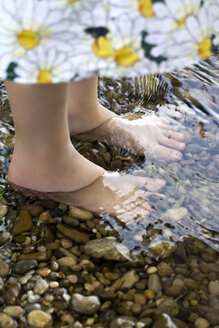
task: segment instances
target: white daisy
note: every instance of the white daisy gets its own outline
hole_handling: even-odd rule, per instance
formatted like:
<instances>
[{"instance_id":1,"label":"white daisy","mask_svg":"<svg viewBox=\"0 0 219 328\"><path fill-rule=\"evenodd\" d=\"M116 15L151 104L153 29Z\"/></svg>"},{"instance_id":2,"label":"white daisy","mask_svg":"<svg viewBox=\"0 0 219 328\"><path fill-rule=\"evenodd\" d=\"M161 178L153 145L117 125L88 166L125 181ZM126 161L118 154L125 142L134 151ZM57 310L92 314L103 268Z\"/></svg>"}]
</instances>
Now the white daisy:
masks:
<instances>
[{"instance_id":1,"label":"white daisy","mask_svg":"<svg viewBox=\"0 0 219 328\"><path fill-rule=\"evenodd\" d=\"M26 54L34 49L48 45L56 47L62 46L63 51L70 49L66 41L72 36L68 31L68 26L65 22L62 11L54 10L50 10L50 1L38 1L26 0L25 3L21 0L13 1L15 0L8 0L1 4L0 9L1 24L0 25L0 56L9 55L14 58L19 57L24 57Z\"/></svg>"},{"instance_id":2,"label":"white daisy","mask_svg":"<svg viewBox=\"0 0 219 328\"><path fill-rule=\"evenodd\" d=\"M31 54L29 52L24 60L23 57L17 61L17 65L18 65L15 69L16 79L14 79L18 82L25 83L56 83L65 81L68 82L76 76L77 72L73 68L72 64L69 59L64 53L61 53L54 49L44 51L44 50L39 48L34 50Z\"/></svg>"}]
</instances>

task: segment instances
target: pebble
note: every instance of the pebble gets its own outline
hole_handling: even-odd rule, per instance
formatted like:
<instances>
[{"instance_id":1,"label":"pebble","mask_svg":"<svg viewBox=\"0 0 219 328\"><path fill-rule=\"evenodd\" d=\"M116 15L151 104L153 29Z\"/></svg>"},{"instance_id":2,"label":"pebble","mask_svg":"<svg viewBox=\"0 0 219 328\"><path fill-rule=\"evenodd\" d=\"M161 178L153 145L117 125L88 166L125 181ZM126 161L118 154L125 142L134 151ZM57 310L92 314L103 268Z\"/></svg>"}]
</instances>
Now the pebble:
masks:
<instances>
[{"instance_id":1,"label":"pebble","mask_svg":"<svg viewBox=\"0 0 219 328\"><path fill-rule=\"evenodd\" d=\"M29 325L34 327L37 328L42 328L52 326L52 317L47 313L43 311L39 310L34 310L30 312L27 317L28 323Z\"/></svg>"},{"instance_id":2,"label":"pebble","mask_svg":"<svg viewBox=\"0 0 219 328\"><path fill-rule=\"evenodd\" d=\"M51 273L51 269L50 269L47 267L42 267L44 268L40 268L35 272L38 274L42 276L42 277L46 277Z\"/></svg>"},{"instance_id":3,"label":"pebble","mask_svg":"<svg viewBox=\"0 0 219 328\"><path fill-rule=\"evenodd\" d=\"M148 283L148 289L149 289L155 292L156 293L162 290L162 286L158 274L153 274L149 276Z\"/></svg>"},{"instance_id":4,"label":"pebble","mask_svg":"<svg viewBox=\"0 0 219 328\"><path fill-rule=\"evenodd\" d=\"M89 235L86 233L80 231L76 229L71 228L66 225L61 224L57 224L56 228L66 237L70 239L79 243L85 243L89 241Z\"/></svg>"},{"instance_id":5,"label":"pebble","mask_svg":"<svg viewBox=\"0 0 219 328\"><path fill-rule=\"evenodd\" d=\"M0 207L0 218L5 216L6 215L8 211L8 207L5 205L1 204Z\"/></svg>"},{"instance_id":6,"label":"pebble","mask_svg":"<svg viewBox=\"0 0 219 328\"><path fill-rule=\"evenodd\" d=\"M76 293L72 295L72 299L71 302L74 310L77 312L88 315L96 313L99 310L100 306L100 302L98 297L96 296L84 296L78 293Z\"/></svg>"},{"instance_id":7,"label":"pebble","mask_svg":"<svg viewBox=\"0 0 219 328\"><path fill-rule=\"evenodd\" d=\"M0 259L0 277L6 277L8 275L9 271L9 266L4 260Z\"/></svg>"},{"instance_id":8,"label":"pebble","mask_svg":"<svg viewBox=\"0 0 219 328\"><path fill-rule=\"evenodd\" d=\"M39 205L25 205L23 208L23 210L27 210L32 217L36 217L40 215L43 211L43 207L42 207Z\"/></svg>"},{"instance_id":9,"label":"pebble","mask_svg":"<svg viewBox=\"0 0 219 328\"><path fill-rule=\"evenodd\" d=\"M64 247L66 249L70 249L73 245L72 241L68 239L65 238L61 240L61 244L63 248Z\"/></svg>"},{"instance_id":10,"label":"pebble","mask_svg":"<svg viewBox=\"0 0 219 328\"><path fill-rule=\"evenodd\" d=\"M158 268L158 273L161 277L166 276L168 276L172 274L173 272L172 268L169 266L170 265L164 262L160 262L158 265L157 270Z\"/></svg>"},{"instance_id":11,"label":"pebble","mask_svg":"<svg viewBox=\"0 0 219 328\"><path fill-rule=\"evenodd\" d=\"M13 269L14 272L19 274L23 274L26 273L26 272L36 268L38 266L38 262L36 260L30 259L28 260L21 260L16 263Z\"/></svg>"},{"instance_id":12,"label":"pebble","mask_svg":"<svg viewBox=\"0 0 219 328\"><path fill-rule=\"evenodd\" d=\"M33 259L37 261L45 261L49 259L49 254L51 253L47 252L37 252L35 253L30 253L24 254L26 253L21 254L18 259L21 260L27 260L32 259L33 261Z\"/></svg>"},{"instance_id":13,"label":"pebble","mask_svg":"<svg viewBox=\"0 0 219 328\"><path fill-rule=\"evenodd\" d=\"M32 219L28 211L24 210L22 210L19 215L18 217L14 223L13 229L11 233L13 234L11 235L17 235L27 231L29 231L32 226Z\"/></svg>"},{"instance_id":14,"label":"pebble","mask_svg":"<svg viewBox=\"0 0 219 328\"><path fill-rule=\"evenodd\" d=\"M149 249L151 252L153 254L157 256L158 256L163 259L168 257L173 253L176 248L176 244L168 241L156 241L156 240L152 242L149 248Z\"/></svg>"},{"instance_id":15,"label":"pebble","mask_svg":"<svg viewBox=\"0 0 219 328\"><path fill-rule=\"evenodd\" d=\"M146 270L147 274L153 274L157 272L157 268L153 266L150 267Z\"/></svg>"},{"instance_id":16,"label":"pebble","mask_svg":"<svg viewBox=\"0 0 219 328\"><path fill-rule=\"evenodd\" d=\"M77 262L76 258L72 256L65 256L67 257L63 257L57 260L57 261L60 266L66 266L71 267L71 266L76 264Z\"/></svg>"},{"instance_id":17,"label":"pebble","mask_svg":"<svg viewBox=\"0 0 219 328\"><path fill-rule=\"evenodd\" d=\"M40 295L44 294L49 287L49 283L44 279L41 279L37 280L37 281L34 287L34 291L35 293Z\"/></svg>"},{"instance_id":18,"label":"pebble","mask_svg":"<svg viewBox=\"0 0 219 328\"><path fill-rule=\"evenodd\" d=\"M11 284L6 288L3 296L5 300L6 304L13 305L17 304L17 303L19 300L22 289L21 284L17 282L15 282Z\"/></svg>"},{"instance_id":19,"label":"pebble","mask_svg":"<svg viewBox=\"0 0 219 328\"><path fill-rule=\"evenodd\" d=\"M110 324L110 328L118 328L122 327L127 328L132 328L136 327L136 320L137 322L136 318L129 316L120 316L112 320Z\"/></svg>"},{"instance_id":20,"label":"pebble","mask_svg":"<svg viewBox=\"0 0 219 328\"><path fill-rule=\"evenodd\" d=\"M93 219L93 214L91 212L80 209L74 206L69 206L69 216L71 216L82 221L85 221Z\"/></svg>"},{"instance_id":21,"label":"pebble","mask_svg":"<svg viewBox=\"0 0 219 328\"><path fill-rule=\"evenodd\" d=\"M137 314L141 313L142 309L142 306L140 304L136 303L134 303L131 308L131 310L133 314Z\"/></svg>"},{"instance_id":22,"label":"pebble","mask_svg":"<svg viewBox=\"0 0 219 328\"><path fill-rule=\"evenodd\" d=\"M149 290L145 290L144 293L144 294L146 297L147 298L150 300L155 298L155 292L153 290L147 289Z\"/></svg>"},{"instance_id":23,"label":"pebble","mask_svg":"<svg viewBox=\"0 0 219 328\"><path fill-rule=\"evenodd\" d=\"M210 281L208 287L208 289L211 295L214 296L219 296L219 282L218 280L216 281Z\"/></svg>"},{"instance_id":24,"label":"pebble","mask_svg":"<svg viewBox=\"0 0 219 328\"><path fill-rule=\"evenodd\" d=\"M55 281L52 281L49 283L49 287L53 289L58 288L59 287L59 283Z\"/></svg>"},{"instance_id":25,"label":"pebble","mask_svg":"<svg viewBox=\"0 0 219 328\"><path fill-rule=\"evenodd\" d=\"M130 259L130 256L128 248L120 243L116 241L116 239L111 237L108 237L97 240L97 239L87 242L84 246L84 251L89 255L92 257L97 258L103 258L108 260L123 261Z\"/></svg>"},{"instance_id":26,"label":"pebble","mask_svg":"<svg viewBox=\"0 0 219 328\"><path fill-rule=\"evenodd\" d=\"M194 327L197 328L208 328L210 327L210 323L204 318L200 317L196 319L194 323Z\"/></svg>"},{"instance_id":27,"label":"pebble","mask_svg":"<svg viewBox=\"0 0 219 328\"><path fill-rule=\"evenodd\" d=\"M3 231L2 233L1 231L0 238L0 246L2 246L7 243L10 239L11 236L9 232L5 231Z\"/></svg>"},{"instance_id":28,"label":"pebble","mask_svg":"<svg viewBox=\"0 0 219 328\"><path fill-rule=\"evenodd\" d=\"M112 281L116 280L120 278L120 274L115 272L116 273L112 272L106 272L105 274L104 272L104 277L109 280Z\"/></svg>"},{"instance_id":29,"label":"pebble","mask_svg":"<svg viewBox=\"0 0 219 328\"><path fill-rule=\"evenodd\" d=\"M23 308L20 306L6 306L3 310L4 313L14 318L19 318L24 312Z\"/></svg>"},{"instance_id":30,"label":"pebble","mask_svg":"<svg viewBox=\"0 0 219 328\"><path fill-rule=\"evenodd\" d=\"M132 270L128 272L123 275L121 279L122 279L122 281L121 288L128 288L128 289L132 288L135 283L138 282L139 278L135 270Z\"/></svg>"},{"instance_id":31,"label":"pebble","mask_svg":"<svg viewBox=\"0 0 219 328\"><path fill-rule=\"evenodd\" d=\"M168 299L164 299L158 306L158 312L163 313L165 313L172 317L177 316L179 313L179 307L177 303L174 299L170 298L166 298Z\"/></svg>"},{"instance_id":32,"label":"pebble","mask_svg":"<svg viewBox=\"0 0 219 328\"><path fill-rule=\"evenodd\" d=\"M143 294L137 293L134 295L134 299L135 303L142 305L146 304L146 298Z\"/></svg>"},{"instance_id":33,"label":"pebble","mask_svg":"<svg viewBox=\"0 0 219 328\"><path fill-rule=\"evenodd\" d=\"M69 275L66 277L72 284L76 284L78 281L78 277L75 275Z\"/></svg>"},{"instance_id":34,"label":"pebble","mask_svg":"<svg viewBox=\"0 0 219 328\"><path fill-rule=\"evenodd\" d=\"M167 210L165 214L165 216L171 219L171 220L178 221L182 220L188 213L188 212L187 208L183 207L175 207L177 208L172 208Z\"/></svg>"},{"instance_id":35,"label":"pebble","mask_svg":"<svg viewBox=\"0 0 219 328\"><path fill-rule=\"evenodd\" d=\"M70 216L66 216L68 215L64 216L63 215L63 220L65 224L70 226L73 227L78 227L80 224L78 220Z\"/></svg>"},{"instance_id":36,"label":"pebble","mask_svg":"<svg viewBox=\"0 0 219 328\"><path fill-rule=\"evenodd\" d=\"M0 328L15 328L16 326L14 321L11 317L6 314L2 313L0 313Z\"/></svg>"}]
</instances>

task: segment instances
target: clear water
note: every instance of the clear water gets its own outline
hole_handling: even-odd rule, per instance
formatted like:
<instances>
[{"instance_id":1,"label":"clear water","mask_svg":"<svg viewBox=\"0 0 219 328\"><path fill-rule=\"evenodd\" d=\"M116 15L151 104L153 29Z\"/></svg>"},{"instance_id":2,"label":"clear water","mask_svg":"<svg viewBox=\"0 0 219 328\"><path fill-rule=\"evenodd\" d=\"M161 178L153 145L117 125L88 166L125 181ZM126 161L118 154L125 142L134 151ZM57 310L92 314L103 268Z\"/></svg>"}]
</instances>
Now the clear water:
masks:
<instances>
[{"instance_id":1,"label":"clear water","mask_svg":"<svg viewBox=\"0 0 219 328\"><path fill-rule=\"evenodd\" d=\"M106 221L118 232L123 243L135 254L147 249L156 241L166 241L170 244L191 236L195 237L204 241L215 249L219 249L218 195L219 191L219 156L218 152L219 138L218 122L219 118L219 58L213 55L210 59L195 66L191 69L185 69L179 72L168 74L124 80L100 80L100 86L99 97L102 104L117 113L135 112L144 113L150 115L155 112L159 117L164 117L184 131L187 145L183 153L183 158L180 162L165 163L148 158L144 159L133 156L122 150L107 146L101 143L82 143L73 141L81 153L105 168L126 171L138 175L163 178L168 182L160 194L152 194L149 199L155 209L149 217L140 218L134 221L125 217L122 221L104 215L102 222ZM14 131L6 93L1 86L0 93L0 185L4 188L6 197L9 203L16 204L13 193L7 185L6 176L13 145ZM104 158L104 152L110 153L108 164ZM6 222L3 220L1 230L5 229Z\"/></svg>"}]
</instances>

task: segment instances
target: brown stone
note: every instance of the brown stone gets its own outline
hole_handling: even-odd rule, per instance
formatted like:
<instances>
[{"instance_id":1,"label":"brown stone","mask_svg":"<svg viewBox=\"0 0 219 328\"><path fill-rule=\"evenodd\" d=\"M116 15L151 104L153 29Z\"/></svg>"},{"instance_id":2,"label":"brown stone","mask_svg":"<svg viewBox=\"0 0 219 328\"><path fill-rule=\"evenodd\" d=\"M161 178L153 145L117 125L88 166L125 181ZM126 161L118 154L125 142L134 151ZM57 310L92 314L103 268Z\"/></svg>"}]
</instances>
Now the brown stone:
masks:
<instances>
[{"instance_id":1,"label":"brown stone","mask_svg":"<svg viewBox=\"0 0 219 328\"><path fill-rule=\"evenodd\" d=\"M20 283L16 282L11 284L6 288L3 296L5 300L6 304L13 305L14 305L18 304L20 296L22 292L22 288Z\"/></svg>"},{"instance_id":2,"label":"brown stone","mask_svg":"<svg viewBox=\"0 0 219 328\"><path fill-rule=\"evenodd\" d=\"M30 215L28 211L24 210L22 210L19 215L14 224L12 232L13 235L17 235L30 230L32 226L32 220Z\"/></svg>"},{"instance_id":3,"label":"brown stone","mask_svg":"<svg viewBox=\"0 0 219 328\"><path fill-rule=\"evenodd\" d=\"M74 229L62 224L59 224L56 226L59 231L66 237L77 242L81 243L85 243L89 241L89 235L86 233L80 231L76 229Z\"/></svg>"}]
</instances>

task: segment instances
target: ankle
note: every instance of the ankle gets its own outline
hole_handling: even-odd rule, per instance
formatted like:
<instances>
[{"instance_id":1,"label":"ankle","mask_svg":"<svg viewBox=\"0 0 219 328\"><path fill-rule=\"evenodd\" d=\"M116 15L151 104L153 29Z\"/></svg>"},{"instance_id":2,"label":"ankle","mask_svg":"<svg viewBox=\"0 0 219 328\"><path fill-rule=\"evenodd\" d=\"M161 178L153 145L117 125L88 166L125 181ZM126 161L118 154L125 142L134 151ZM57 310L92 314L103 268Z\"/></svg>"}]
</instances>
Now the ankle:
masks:
<instances>
[{"instance_id":1,"label":"ankle","mask_svg":"<svg viewBox=\"0 0 219 328\"><path fill-rule=\"evenodd\" d=\"M84 133L93 129L105 122L107 120L117 115L111 111L107 109L99 103L95 106L96 107L92 106L90 108L86 108L86 111L84 108L79 111L70 109L68 113L68 117L70 134L75 135L79 134Z\"/></svg>"}]
</instances>

